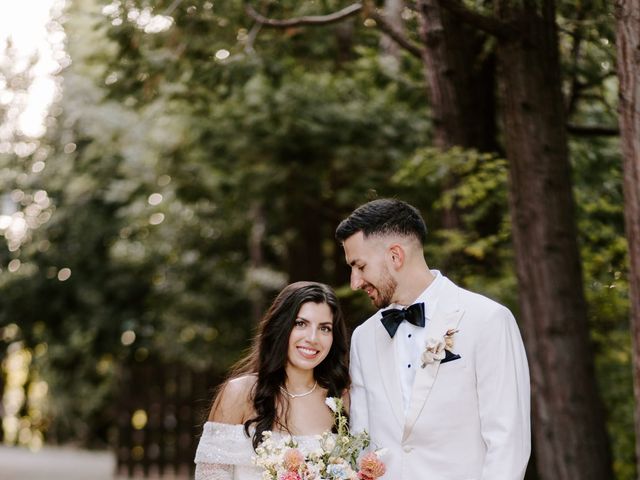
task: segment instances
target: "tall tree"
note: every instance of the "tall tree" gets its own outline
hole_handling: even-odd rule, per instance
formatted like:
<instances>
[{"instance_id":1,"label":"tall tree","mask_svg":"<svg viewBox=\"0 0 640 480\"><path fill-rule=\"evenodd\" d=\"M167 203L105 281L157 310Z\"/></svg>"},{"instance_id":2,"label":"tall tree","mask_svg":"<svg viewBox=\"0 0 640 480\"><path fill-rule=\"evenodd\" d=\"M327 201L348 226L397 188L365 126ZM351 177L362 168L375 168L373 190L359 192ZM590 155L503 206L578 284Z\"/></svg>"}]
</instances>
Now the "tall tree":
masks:
<instances>
[{"instance_id":1,"label":"tall tree","mask_svg":"<svg viewBox=\"0 0 640 480\"><path fill-rule=\"evenodd\" d=\"M617 33L617 70L619 81L619 118L621 133L624 173L625 225L629 250L630 266L629 276L631 308L631 324L633 351L633 367L635 407L636 457L638 468L640 472L640 295L640 3L633 0L616 0Z\"/></svg>"},{"instance_id":2,"label":"tall tree","mask_svg":"<svg viewBox=\"0 0 640 480\"><path fill-rule=\"evenodd\" d=\"M509 174L510 207L522 321L530 360L533 386L533 416L538 472L543 479L613 479L610 453L602 406L595 381L592 350L590 346L587 312L577 238L560 69L554 1L524 2L501 0L496 3L497 17L514 31L498 44L501 93Z\"/></svg>"}]
</instances>

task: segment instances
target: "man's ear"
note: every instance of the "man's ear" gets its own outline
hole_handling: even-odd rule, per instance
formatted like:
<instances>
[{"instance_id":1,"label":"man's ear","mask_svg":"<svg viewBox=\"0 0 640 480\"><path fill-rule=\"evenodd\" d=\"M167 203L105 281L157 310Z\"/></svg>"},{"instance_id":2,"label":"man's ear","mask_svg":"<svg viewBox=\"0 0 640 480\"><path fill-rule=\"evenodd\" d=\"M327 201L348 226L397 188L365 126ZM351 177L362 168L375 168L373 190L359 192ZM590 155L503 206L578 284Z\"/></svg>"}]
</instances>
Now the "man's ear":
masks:
<instances>
[{"instance_id":1,"label":"man's ear","mask_svg":"<svg viewBox=\"0 0 640 480\"><path fill-rule=\"evenodd\" d=\"M405 252L403 247L399 243L394 243L389 247L388 251L391 262L395 270L399 270L404 264L405 260Z\"/></svg>"}]
</instances>

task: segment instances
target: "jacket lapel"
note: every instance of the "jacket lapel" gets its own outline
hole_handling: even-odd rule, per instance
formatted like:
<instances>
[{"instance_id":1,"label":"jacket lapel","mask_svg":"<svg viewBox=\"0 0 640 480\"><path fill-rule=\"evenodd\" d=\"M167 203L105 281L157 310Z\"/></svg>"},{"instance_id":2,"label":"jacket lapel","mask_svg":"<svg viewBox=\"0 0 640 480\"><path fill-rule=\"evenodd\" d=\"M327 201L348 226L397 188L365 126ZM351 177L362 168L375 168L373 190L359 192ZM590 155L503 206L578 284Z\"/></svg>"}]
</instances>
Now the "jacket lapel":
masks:
<instances>
[{"instance_id":1,"label":"jacket lapel","mask_svg":"<svg viewBox=\"0 0 640 480\"><path fill-rule=\"evenodd\" d=\"M442 340L447 330L456 329L464 312L459 306L458 297L458 287L446 279L447 283L440 299L438 309L427 323L425 339L431 339ZM425 405L437 376L441 361L437 361L417 370L412 390L410 404L404 424L403 440L408 437Z\"/></svg>"},{"instance_id":2,"label":"jacket lapel","mask_svg":"<svg viewBox=\"0 0 640 480\"><path fill-rule=\"evenodd\" d=\"M396 362L392 360L395 356L393 343L387 332L381 322L378 322L375 333L375 338L378 367L383 383L385 391L395 417L400 426L404 424L402 389L398 373L396 369Z\"/></svg>"}]
</instances>

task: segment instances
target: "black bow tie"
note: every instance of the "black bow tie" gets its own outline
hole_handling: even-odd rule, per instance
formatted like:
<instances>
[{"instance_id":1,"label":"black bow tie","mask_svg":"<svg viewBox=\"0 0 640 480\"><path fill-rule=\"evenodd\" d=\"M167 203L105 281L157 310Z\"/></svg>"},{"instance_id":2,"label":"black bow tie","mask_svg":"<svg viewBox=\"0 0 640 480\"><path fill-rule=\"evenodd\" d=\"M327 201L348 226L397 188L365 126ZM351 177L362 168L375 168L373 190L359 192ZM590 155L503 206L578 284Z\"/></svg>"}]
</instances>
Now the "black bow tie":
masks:
<instances>
[{"instance_id":1,"label":"black bow tie","mask_svg":"<svg viewBox=\"0 0 640 480\"><path fill-rule=\"evenodd\" d=\"M382 312L382 317L381 321L391 338L393 338L401 322L405 320L417 326L421 327L425 327L424 310L424 303L416 303L405 309L389 309Z\"/></svg>"}]
</instances>

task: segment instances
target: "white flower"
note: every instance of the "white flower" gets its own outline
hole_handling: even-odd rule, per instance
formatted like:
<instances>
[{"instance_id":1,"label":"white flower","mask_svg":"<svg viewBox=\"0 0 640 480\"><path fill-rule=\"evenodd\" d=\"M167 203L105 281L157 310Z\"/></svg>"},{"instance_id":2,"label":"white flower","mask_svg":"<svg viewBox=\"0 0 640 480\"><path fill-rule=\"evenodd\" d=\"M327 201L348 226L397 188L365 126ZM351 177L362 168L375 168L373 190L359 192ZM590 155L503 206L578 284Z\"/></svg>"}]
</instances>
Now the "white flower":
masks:
<instances>
[{"instance_id":1,"label":"white flower","mask_svg":"<svg viewBox=\"0 0 640 480\"><path fill-rule=\"evenodd\" d=\"M336 402L336 398L332 397L327 397L325 400L325 404L330 408L332 412L337 413L338 411L338 407Z\"/></svg>"},{"instance_id":2,"label":"white flower","mask_svg":"<svg viewBox=\"0 0 640 480\"><path fill-rule=\"evenodd\" d=\"M426 343L425 349L421 355L422 365L423 369L425 365L430 364L445 358L445 344L444 340L439 341L433 338L429 338Z\"/></svg>"},{"instance_id":3,"label":"white flower","mask_svg":"<svg viewBox=\"0 0 640 480\"><path fill-rule=\"evenodd\" d=\"M323 447L325 451L331 451L335 448L336 444L335 437L332 435L327 435L323 440L322 445L322 449Z\"/></svg>"},{"instance_id":4,"label":"white flower","mask_svg":"<svg viewBox=\"0 0 640 480\"><path fill-rule=\"evenodd\" d=\"M443 360L446 355L445 350L451 351L454 343L453 339L453 335L459 331L455 329L451 329L446 331L441 340L438 340L433 338L429 338L426 343L425 348L421 356L422 363L421 368L425 368L426 365Z\"/></svg>"}]
</instances>

